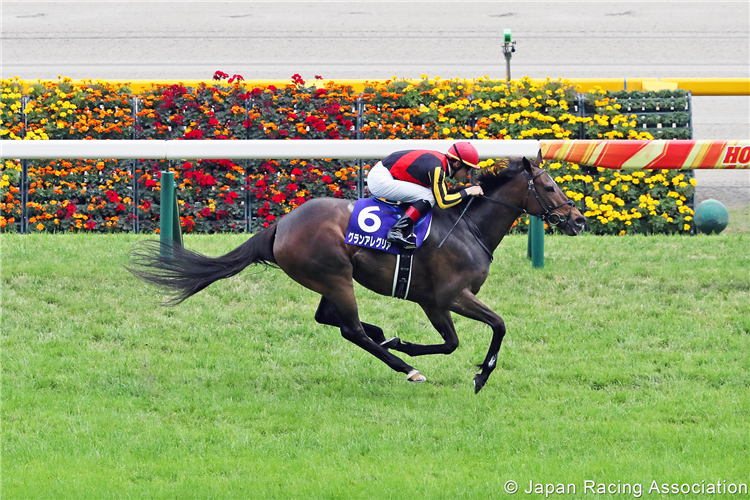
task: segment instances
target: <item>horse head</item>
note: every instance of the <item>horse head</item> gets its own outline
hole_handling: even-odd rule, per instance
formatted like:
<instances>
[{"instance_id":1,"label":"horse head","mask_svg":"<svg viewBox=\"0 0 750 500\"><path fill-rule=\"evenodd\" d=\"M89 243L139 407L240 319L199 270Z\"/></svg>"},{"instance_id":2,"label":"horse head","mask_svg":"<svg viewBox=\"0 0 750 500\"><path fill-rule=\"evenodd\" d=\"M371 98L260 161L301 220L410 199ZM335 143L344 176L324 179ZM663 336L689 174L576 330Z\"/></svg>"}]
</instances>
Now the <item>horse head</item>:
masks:
<instances>
[{"instance_id":1,"label":"horse head","mask_svg":"<svg viewBox=\"0 0 750 500\"><path fill-rule=\"evenodd\" d=\"M483 197L496 203L513 208L522 213L527 213L543 220L550 225L558 227L568 235L572 236L576 235L583 229L586 219L576 207L574 202L567 197L548 173L540 167L542 161L541 150L534 161L524 157L519 160L514 159L509 161L509 167L498 172L491 172L480 174L480 182L488 196ZM493 190L493 186L505 188Z\"/></svg>"},{"instance_id":2,"label":"horse head","mask_svg":"<svg viewBox=\"0 0 750 500\"><path fill-rule=\"evenodd\" d=\"M575 206L575 203L566 196L546 170L539 167L543 161L540 150L535 161L531 161L524 157L522 161L527 181L527 187L529 194L525 208L527 212L540 218L550 225L557 226L568 235L575 236L584 228L585 218Z\"/></svg>"}]
</instances>

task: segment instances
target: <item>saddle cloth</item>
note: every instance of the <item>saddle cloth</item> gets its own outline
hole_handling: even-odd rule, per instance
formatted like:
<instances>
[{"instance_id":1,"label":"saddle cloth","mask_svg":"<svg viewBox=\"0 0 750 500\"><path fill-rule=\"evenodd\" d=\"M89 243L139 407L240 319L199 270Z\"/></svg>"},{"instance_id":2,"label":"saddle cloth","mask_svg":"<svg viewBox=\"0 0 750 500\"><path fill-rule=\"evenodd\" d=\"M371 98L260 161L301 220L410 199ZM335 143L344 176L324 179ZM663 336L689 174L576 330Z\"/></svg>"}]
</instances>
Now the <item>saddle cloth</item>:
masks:
<instances>
[{"instance_id":1,"label":"saddle cloth","mask_svg":"<svg viewBox=\"0 0 750 500\"><path fill-rule=\"evenodd\" d=\"M386 241L387 232L410 205L406 204L401 206L375 198L362 198L357 200L352 214L346 234L346 243L353 245L385 251L394 254L411 254L415 250L404 250L397 245L393 245ZM429 212L415 223L416 244L418 248L428 238L433 214Z\"/></svg>"}]
</instances>

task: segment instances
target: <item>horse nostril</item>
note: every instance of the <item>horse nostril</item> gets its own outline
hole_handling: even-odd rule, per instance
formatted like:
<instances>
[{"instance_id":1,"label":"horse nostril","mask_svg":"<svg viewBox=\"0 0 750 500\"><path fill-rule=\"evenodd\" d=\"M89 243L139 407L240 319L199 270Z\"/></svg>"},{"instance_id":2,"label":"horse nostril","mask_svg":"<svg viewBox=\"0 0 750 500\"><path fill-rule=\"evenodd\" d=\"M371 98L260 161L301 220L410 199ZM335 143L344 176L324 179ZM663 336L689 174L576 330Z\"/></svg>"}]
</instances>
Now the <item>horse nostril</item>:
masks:
<instances>
[{"instance_id":1,"label":"horse nostril","mask_svg":"<svg viewBox=\"0 0 750 500\"><path fill-rule=\"evenodd\" d=\"M584 225L586 220L585 217L582 216L580 217L575 218L575 223L580 226L582 226Z\"/></svg>"}]
</instances>

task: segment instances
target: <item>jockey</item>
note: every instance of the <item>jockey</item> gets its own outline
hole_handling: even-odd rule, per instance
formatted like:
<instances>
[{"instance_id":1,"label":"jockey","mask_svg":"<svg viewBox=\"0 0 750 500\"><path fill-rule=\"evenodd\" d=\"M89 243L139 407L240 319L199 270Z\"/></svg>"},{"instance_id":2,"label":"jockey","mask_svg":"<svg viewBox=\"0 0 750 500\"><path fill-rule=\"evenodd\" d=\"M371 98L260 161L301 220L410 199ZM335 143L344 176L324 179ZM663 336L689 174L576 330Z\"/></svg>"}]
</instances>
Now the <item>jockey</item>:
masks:
<instances>
[{"instance_id":1,"label":"jockey","mask_svg":"<svg viewBox=\"0 0 750 500\"><path fill-rule=\"evenodd\" d=\"M387 233L387 242L400 244L403 249L412 249L416 247L416 236L413 232L415 222L437 203L439 207L445 209L456 205L469 196L483 195L482 188L477 185L468 187L456 193L448 194L445 182L446 173L449 177L462 181L467 180L469 168L478 169L479 156L476 149L468 142L457 142L444 154L435 151L423 150L409 150L392 153L372 168L367 176L367 183L370 193L375 197L412 204Z\"/></svg>"}]
</instances>

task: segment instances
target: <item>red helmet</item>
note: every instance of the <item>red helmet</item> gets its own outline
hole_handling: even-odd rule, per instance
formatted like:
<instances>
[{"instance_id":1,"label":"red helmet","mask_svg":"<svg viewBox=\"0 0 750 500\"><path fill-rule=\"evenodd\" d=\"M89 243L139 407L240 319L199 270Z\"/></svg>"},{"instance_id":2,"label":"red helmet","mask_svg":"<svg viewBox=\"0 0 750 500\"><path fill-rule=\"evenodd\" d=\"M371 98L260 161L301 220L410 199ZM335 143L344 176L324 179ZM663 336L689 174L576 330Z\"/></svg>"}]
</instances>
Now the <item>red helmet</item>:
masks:
<instances>
[{"instance_id":1,"label":"red helmet","mask_svg":"<svg viewBox=\"0 0 750 500\"><path fill-rule=\"evenodd\" d=\"M472 168L478 169L479 157L478 152L472 144L468 142L458 142L451 146L446 154L446 156L461 162L465 165Z\"/></svg>"}]
</instances>

